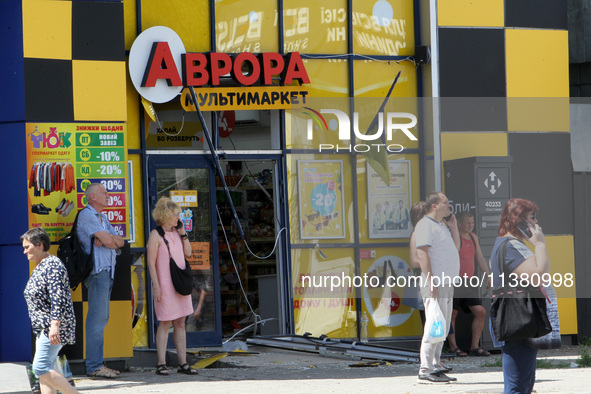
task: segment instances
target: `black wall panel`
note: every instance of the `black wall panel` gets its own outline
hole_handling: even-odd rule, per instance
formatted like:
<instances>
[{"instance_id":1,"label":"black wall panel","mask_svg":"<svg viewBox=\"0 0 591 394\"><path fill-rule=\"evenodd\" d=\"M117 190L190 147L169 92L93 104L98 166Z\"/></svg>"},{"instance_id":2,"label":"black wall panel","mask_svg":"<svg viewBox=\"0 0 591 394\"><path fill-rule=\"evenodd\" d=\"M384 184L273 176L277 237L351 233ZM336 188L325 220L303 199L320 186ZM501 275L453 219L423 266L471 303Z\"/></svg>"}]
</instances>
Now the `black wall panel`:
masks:
<instances>
[{"instance_id":1,"label":"black wall panel","mask_svg":"<svg viewBox=\"0 0 591 394\"><path fill-rule=\"evenodd\" d=\"M567 0L505 0L505 27L524 27L546 29L556 29L567 30Z\"/></svg>"},{"instance_id":2,"label":"black wall panel","mask_svg":"<svg viewBox=\"0 0 591 394\"><path fill-rule=\"evenodd\" d=\"M67 60L24 58L25 72L25 92L26 98L25 102L26 114L26 119L31 122L34 121L45 121L68 122L74 121L73 105L72 62Z\"/></svg>"},{"instance_id":3,"label":"black wall panel","mask_svg":"<svg viewBox=\"0 0 591 394\"><path fill-rule=\"evenodd\" d=\"M570 133L510 133L508 139L509 155L513 157L512 174L512 181L513 197L525 198L533 201L539 206L538 221L544 233L557 235L574 234L573 218L573 180L571 159L570 138Z\"/></svg>"},{"instance_id":4,"label":"black wall panel","mask_svg":"<svg viewBox=\"0 0 591 394\"><path fill-rule=\"evenodd\" d=\"M125 61L124 24L123 3L87 2L72 2L72 58L79 60Z\"/></svg>"},{"instance_id":5,"label":"black wall panel","mask_svg":"<svg viewBox=\"0 0 591 394\"><path fill-rule=\"evenodd\" d=\"M500 29L439 28L440 74L440 97L506 97L505 55L504 30Z\"/></svg>"}]
</instances>

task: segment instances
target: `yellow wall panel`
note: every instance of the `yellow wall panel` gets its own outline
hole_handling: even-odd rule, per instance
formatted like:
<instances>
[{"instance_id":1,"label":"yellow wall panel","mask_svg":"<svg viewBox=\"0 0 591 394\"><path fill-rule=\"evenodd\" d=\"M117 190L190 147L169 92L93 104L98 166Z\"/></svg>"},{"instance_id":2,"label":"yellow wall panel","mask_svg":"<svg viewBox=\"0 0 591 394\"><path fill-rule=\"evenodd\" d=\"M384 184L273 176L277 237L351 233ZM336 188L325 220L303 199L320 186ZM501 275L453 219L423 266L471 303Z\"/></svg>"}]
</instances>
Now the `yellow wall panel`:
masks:
<instances>
[{"instance_id":1,"label":"yellow wall panel","mask_svg":"<svg viewBox=\"0 0 591 394\"><path fill-rule=\"evenodd\" d=\"M518 98L515 97L507 99L507 107L508 131L563 131L568 132L570 129L570 105L568 97L562 98L540 98L536 97Z\"/></svg>"},{"instance_id":2,"label":"yellow wall panel","mask_svg":"<svg viewBox=\"0 0 591 394\"><path fill-rule=\"evenodd\" d=\"M507 97L569 97L568 31L542 30L508 29L506 33L506 62L507 84Z\"/></svg>"},{"instance_id":3,"label":"yellow wall panel","mask_svg":"<svg viewBox=\"0 0 591 394\"><path fill-rule=\"evenodd\" d=\"M154 26L165 26L170 28L176 32L183 42L187 52L206 52L211 50L210 45L209 0L203 0L188 1L182 0L168 0L164 7L162 1L158 0L143 0L141 3L141 17L142 29L145 30Z\"/></svg>"},{"instance_id":4,"label":"yellow wall panel","mask_svg":"<svg viewBox=\"0 0 591 394\"><path fill-rule=\"evenodd\" d=\"M140 155L134 155L129 155L129 160L132 160L133 178L133 184L134 196L133 200L134 208L134 221L135 241L132 245L132 247L145 247L144 220L144 205L143 198L142 175L142 163Z\"/></svg>"},{"instance_id":5,"label":"yellow wall panel","mask_svg":"<svg viewBox=\"0 0 591 394\"><path fill-rule=\"evenodd\" d=\"M556 286L557 282L553 280L554 285L558 298L576 298L576 284L567 281L568 278L574 279L575 275L574 244L573 236L556 236L546 235L546 244L551 266L551 273L556 276L555 280L560 276L563 280L561 286ZM538 223L543 227L545 223ZM586 286L583 282L581 285Z\"/></svg>"},{"instance_id":6,"label":"yellow wall panel","mask_svg":"<svg viewBox=\"0 0 591 394\"><path fill-rule=\"evenodd\" d=\"M504 0L438 0L438 22L439 26L467 26L490 27L504 27Z\"/></svg>"},{"instance_id":7,"label":"yellow wall panel","mask_svg":"<svg viewBox=\"0 0 591 394\"><path fill-rule=\"evenodd\" d=\"M123 0L124 10L124 18L125 40L125 46L126 50L130 50L134 40L137 36L137 29L136 6L136 0Z\"/></svg>"},{"instance_id":8,"label":"yellow wall panel","mask_svg":"<svg viewBox=\"0 0 591 394\"><path fill-rule=\"evenodd\" d=\"M71 59L72 49L72 24L71 17L72 5L70 1L23 0L23 37L24 57L33 58L62 59Z\"/></svg>"},{"instance_id":9,"label":"yellow wall panel","mask_svg":"<svg viewBox=\"0 0 591 394\"><path fill-rule=\"evenodd\" d=\"M140 123L140 117L145 112L140 102L140 97L132 83L128 73L126 73L127 101L127 143L129 149L141 149Z\"/></svg>"},{"instance_id":10,"label":"yellow wall panel","mask_svg":"<svg viewBox=\"0 0 591 394\"><path fill-rule=\"evenodd\" d=\"M450 160L475 156L508 156L507 137L506 133L464 133L455 132L451 133L441 133L441 149L442 161Z\"/></svg>"},{"instance_id":11,"label":"yellow wall panel","mask_svg":"<svg viewBox=\"0 0 591 394\"><path fill-rule=\"evenodd\" d=\"M125 62L101 61L81 61L75 60L72 65L73 77L74 117L76 121L125 121L127 117L126 86L126 77Z\"/></svg>"},{"instance_id":12,"label":"yellow wall panel","mask_svg":"<svg viewBox=\"0 0 591 394\"><path fill-rule=\"evenodd\" d=\"M558 298L557 303L559 311L559 317L560 331L561 335L572 335L578 333L577 318L577 298Z\"/></svg>"},{"instance_id":13,"label":"yellow wall panel","mask_svg":"<svg viewBox=\"0 0 591 394\"><path fill-rule=\"evenodd\" d=\"M577 334L576 288L574 250L574 239L572 235L562 236L558 236L546 235L545 239L551 266L552 283L557 295L559 312L561 335ZM533 251L533 246L527 242L528 248ZM586 283L578 283L582 286L586 286ZM538 223L543 227L544 223Z\"/></svg>"},{"instance_id":14,"label":"yellow wall panel","mask_svg":"<svg viewBox=\"0 0 591 394\"><path fill-rule=\"evenodd\" d=\"M109 320L105 328L104 351L104 357L107 358L133 357L132 334L132 308L131 301L110 301L110 315ZM88 303L84 302L83 308L84 336L86 341L86 329L85 324L88 311ZM86 344L84 344L84 357L86 357Z\"/></svg>"}]
</instances>

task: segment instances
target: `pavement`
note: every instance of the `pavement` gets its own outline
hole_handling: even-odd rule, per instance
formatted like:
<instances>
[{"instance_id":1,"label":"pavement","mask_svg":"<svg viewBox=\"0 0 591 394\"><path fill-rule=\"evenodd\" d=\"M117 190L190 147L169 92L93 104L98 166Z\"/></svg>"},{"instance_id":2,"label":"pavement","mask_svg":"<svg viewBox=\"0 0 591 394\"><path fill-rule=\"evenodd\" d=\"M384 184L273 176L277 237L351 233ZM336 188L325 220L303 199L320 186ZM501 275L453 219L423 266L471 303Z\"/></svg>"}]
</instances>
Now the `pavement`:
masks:
<instances>
[{"instance_id":1,"label":"pavement","mask_svg":"<svg viewBox=\"0 0 591 394\"><path fill-rule=\"evenodd\" d=\"M325 357L317 354L249 345L247 351L255 354L244 356L228 356L199 371L199 375L191 376L177 373L173 368L169 376L156 375L153 368L139 368L131 366L116 379L96 379L75 375L76 386L80 392L93 394L110 393L238 393L394 393L502 393L503 385L502 369L499 365L500 354L494 354L489 357L460 357L446 359L446 364L454 369L448 374L458 379L456 383L428 385L417 382L418 364L404 362L393 362L376 366L354 367L350 365L370 362L375 360L359 360ZM578 367L575 361L580 358L577 345L555 350L541 350L537 359L560 368L537 368L535 389L536 393L575 393L590 392L589 379L591 369ZM25 363L0 363L0 393L31 393Z\"/></svg>"}]
</instances>

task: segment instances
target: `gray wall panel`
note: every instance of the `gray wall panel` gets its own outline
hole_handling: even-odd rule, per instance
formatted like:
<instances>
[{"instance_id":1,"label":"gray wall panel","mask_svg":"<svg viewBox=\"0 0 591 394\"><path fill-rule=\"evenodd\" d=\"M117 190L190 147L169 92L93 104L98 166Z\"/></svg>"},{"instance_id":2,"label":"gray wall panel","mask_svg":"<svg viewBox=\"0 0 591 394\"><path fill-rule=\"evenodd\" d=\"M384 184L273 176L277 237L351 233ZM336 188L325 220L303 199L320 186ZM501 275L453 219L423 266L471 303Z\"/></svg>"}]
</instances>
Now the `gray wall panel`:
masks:
<instances>
[{"instance_id":1,"label":"gray wall panel","mask_svg":"<svg viewBox=\"0 0 591 394\"><path fill-rule=\"evenodd\" d=\"M573 224L573 175L571 162L570 133L510 133L508 138L509 154L513 157L512 174L512 196L529 199L535 202L540 208L538 216L539 223L545 234L561 235L574 233Z\"/></svg>"},{"instance_id":2,"label":"gray wall panel","mask_svg":"<svg viewBox=\"0 0 591 394\"><path fill-rule=\"evenodd\" d=\"M591 197L591 173L578 173L574 175L574 208L576 213L574 221L575 270L575 279L577 294L577 318L579 338L584 337L591 338L591 286L588 286L591 276L591 243L588 242L591 229L591 211L588 202Z\"/></svg>"}]
</instances>

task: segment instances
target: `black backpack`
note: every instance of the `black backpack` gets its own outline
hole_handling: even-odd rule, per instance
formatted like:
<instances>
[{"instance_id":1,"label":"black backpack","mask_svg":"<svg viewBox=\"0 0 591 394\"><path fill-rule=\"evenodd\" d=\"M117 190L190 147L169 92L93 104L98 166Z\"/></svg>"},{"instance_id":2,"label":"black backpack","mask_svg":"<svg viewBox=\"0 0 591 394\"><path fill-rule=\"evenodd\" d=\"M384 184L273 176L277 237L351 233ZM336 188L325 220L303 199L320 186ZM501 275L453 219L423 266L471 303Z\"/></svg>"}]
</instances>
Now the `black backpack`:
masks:
<instances>
[{"instance_id":1,"label":"black backpack","mask_svg":"<svg viewBox=\"0 0 591 394\"><path fill-rule=\"evenodd\" d=\"M91 251L89 256L84 251L77 235L77 224L80 211L77 214L70 232L70 234L58 241L59 245L57 252L57 256L63 263L67 270L71 289L75 290L81 282L89 276L93 268L93 257L94 241L91 237Z\"/></svg>"}]
</instances>

